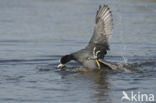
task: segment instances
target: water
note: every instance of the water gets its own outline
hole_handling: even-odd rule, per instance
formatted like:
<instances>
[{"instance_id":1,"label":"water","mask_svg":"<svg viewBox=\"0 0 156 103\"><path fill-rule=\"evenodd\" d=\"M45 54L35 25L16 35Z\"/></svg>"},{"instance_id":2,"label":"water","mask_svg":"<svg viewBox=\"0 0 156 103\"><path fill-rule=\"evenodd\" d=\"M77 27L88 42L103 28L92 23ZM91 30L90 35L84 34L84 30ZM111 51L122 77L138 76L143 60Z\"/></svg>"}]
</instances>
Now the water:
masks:
<instances>
[{"instance_id":1,"label":"water","mask_svg":"<svg viewBox=\"0 0 156 103\"><path fill-rule=\"evenodd\" d=\"M74 103L121 103L122 91L132 92L130 91L145 93L152 93L156 96L156 41L156 1L154 0L99 0L65 0L0 0L0 75L0 103L53 103L57 102ZM108 4L113 12L114 28L112 38L110 44L110 50L105 58L106 60L117 63L127 63L134 71L133 73L117 72L106 73L92 72L79 73L64 71L60 71L56 69L59 59L64 55L78 50L84 47L90 39L93 29L96 9L98 9L98 5L103 3ZM67 66L80 66L74 63L71 63Z\"/></svg>"}]
</instances>

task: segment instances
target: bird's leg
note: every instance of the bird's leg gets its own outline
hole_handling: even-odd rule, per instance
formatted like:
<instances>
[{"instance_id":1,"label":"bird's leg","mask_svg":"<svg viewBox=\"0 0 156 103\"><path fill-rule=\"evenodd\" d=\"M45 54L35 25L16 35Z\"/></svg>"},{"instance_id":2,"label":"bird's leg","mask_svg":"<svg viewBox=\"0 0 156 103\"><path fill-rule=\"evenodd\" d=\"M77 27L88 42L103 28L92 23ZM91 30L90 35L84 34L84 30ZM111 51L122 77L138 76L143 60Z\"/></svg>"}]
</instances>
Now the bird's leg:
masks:
<instances>
[{"instance_id":1,"label":"bird's leg","mask_svg":"<svg viewBox=\"0 0 156 103\"><path fill-rule=\"evenodd\" d=\"M107 66L113 70L117 70L117 65L111 63L103 60L102 59L98 59L98 61Z\"/></svg>"}]
</instances>

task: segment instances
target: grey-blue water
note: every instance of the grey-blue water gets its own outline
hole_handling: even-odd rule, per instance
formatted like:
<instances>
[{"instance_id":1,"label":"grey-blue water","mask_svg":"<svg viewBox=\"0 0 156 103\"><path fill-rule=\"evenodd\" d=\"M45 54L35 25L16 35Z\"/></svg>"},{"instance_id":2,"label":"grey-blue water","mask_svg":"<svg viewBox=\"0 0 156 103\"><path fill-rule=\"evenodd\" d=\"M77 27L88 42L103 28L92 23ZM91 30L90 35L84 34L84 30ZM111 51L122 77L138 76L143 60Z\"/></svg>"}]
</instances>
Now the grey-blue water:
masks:
<instances>
[{"instance_id":1,"label":"grey-blue water","mask_svg":"<svg viewBox=\"0 0 156 103\"><path fill-rule=\"evenodd\" d=\"M155 102L151 103L156 103L156 0L0 0L0 103L122 103L121 98L123 96L122 91L127 92L129 96L131 92L138 93L151 93L155 95ZM112 11L113 15L113 22L114 26L113 33L110 43L110 50L105 58L108 61L122 64L127 63L133 71L132 73L120 72L103 73L97 72L88 72L82 73L76 72L60 71L56 69L59 59L64 55L78 50L86 46L92 35L96 11L100 4L108 4ZM67 66L81 66L74 63L71 63Z\"/></svg>"}]
</instances>

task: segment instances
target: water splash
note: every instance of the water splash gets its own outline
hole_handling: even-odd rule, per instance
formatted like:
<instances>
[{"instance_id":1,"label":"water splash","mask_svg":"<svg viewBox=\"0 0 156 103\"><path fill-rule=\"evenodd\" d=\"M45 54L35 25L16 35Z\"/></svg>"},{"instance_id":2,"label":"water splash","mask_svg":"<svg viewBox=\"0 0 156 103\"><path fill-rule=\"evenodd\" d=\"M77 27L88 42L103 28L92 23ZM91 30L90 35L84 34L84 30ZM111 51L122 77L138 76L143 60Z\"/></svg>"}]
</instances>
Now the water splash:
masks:
<instances>
[{"instance_id":1,"label":"water splash","mask_svg":"<svg viewBox=\"0 0 156 103\"><path fill-rule=\"evenodd\" d=\"M127 65L128 61L128 60L124 55L126 51L127 46L125 45L123 45L123 51L120 53L122 53L123 63Z\"/></svg>"},{"instance_id":2,"label":"water splash","mask_svg":"<svg viewBox=\"0 0 156 103\"><path fill-rule=\"evenodd\" d=\"M122 17L119 13L119 24L121 28L121 31L120 29L119 34L121 34L120 40L122 45L121 44L121 48L124 48L122 49L121 50L121 54L123 61L121 61L125 64L128 64L128 60L125 56L125 54L127 47L125 44L124 39L124 35L123 30L124 30L122 22ZM119 6L119 8L121 12L121 8Z\"/></svg>"}]
</instances>

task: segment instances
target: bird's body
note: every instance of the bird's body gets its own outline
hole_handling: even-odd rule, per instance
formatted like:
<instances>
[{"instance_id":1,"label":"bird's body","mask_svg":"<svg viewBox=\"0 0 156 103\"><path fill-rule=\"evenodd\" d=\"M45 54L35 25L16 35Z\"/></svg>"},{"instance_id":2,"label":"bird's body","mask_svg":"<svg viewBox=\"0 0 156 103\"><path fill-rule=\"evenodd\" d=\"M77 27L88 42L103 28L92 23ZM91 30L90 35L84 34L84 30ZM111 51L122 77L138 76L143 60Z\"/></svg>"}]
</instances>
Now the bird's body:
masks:
<instances>
[{"instance_id":1,"label":"bird's body","mask_svg":"<svg viewBox=\"0 0 156 103\"><path fill-rule=\"evenodd\" d=\"M85 67L90 68L88 69L93 69L97 68L96 62L95 59L91 59L89 58L93 58L92 53L92 51L88 51L85 47L85 49L82 49L79 51L71 54L73 55L75 59L74 60L78 62L84 66Z\"/></svg>"},{"instance_id":2,"label":"bird's body","mask_svg":"<svg viewBox=\"0 0 156 103\"><path fill-rule=\"evenodd\" d=\"M99 8L97 12L95 21L94 32L92 37L88 44L85 48L78 51L70 54L68 55L63 56L60 61L60 65L57 66L60 68L62 68L64 64L65 64L71 60L74 60L78 62L84 66L85 67L89 69L94 69L101 68L101 66L107 66L111 68L108 64L112 65L109 63L105 63L105 61L101 62L98 60L103 60L104 57L109 49L109 40L112 33L112 15L110 10L108 6L106 5L102 5L104 6L99 6Z\"/></svg>"}]
</instances>

